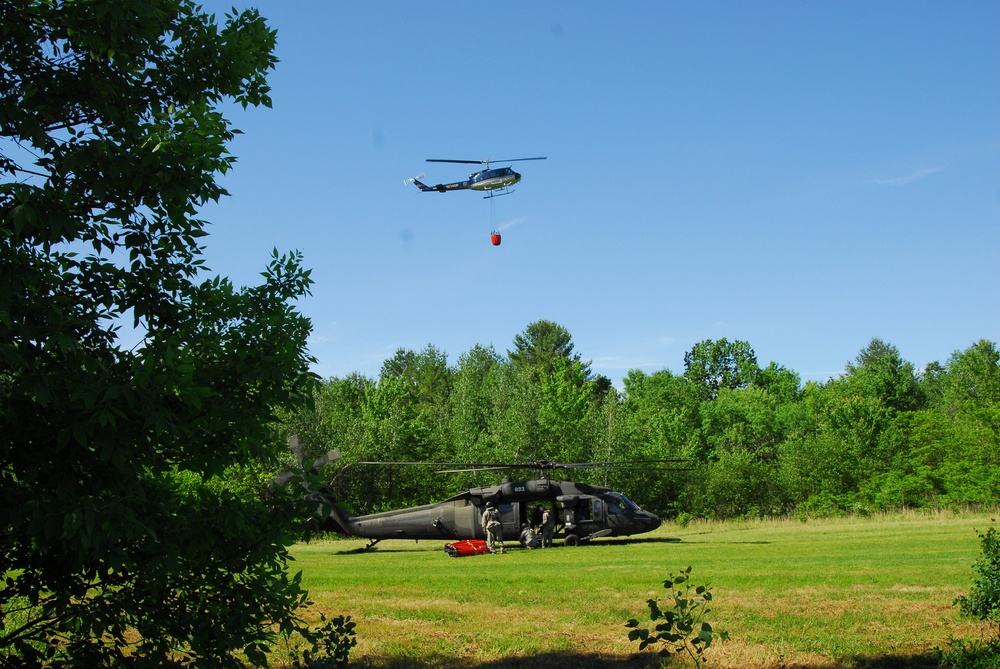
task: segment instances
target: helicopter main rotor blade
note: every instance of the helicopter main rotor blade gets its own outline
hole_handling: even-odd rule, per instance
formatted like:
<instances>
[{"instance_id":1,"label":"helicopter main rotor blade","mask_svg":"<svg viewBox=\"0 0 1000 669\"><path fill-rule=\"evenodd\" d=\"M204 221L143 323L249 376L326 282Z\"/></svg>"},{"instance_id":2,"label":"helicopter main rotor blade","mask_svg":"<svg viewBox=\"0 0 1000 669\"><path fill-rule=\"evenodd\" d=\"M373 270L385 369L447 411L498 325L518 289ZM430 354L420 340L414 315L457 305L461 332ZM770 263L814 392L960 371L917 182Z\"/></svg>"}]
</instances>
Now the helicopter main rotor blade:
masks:
<instances>
[{"instance_id":1,"label":"helicopter main rotor blade","mask_svg":"<svg viewBox=\"0 0 1000 669\"><path fill-rule=\"evenodd\" d=\"M672 471L679 468L659 466L674 463L685 463L690 461L685 459L668 459L622 462L561 463L544 459L517 463L470 463L411 461L364 461L356 464L363 465L410 466L446 467L433 473L461 473L518 469L537 470L543 472L550 470L571 469L656 470Z\"/></svg>"},{"instance_id":2,"label":"helicopter main rotor blade","mask_svg":"<svg viewBox=\"0 0 1000 669\"><path fill-rule=\"evenodd\" d=\"M546 160L548 157L532 157L528 158L508 159L492 159L487 162L498 163L516 162L523 161L542 160Z\"/></svg>"},{"instance_id":3,"label":"helicopter main rotor blade","mask_svg":"<svg viewBox=\"0 0 1000 669\"><path fill-rule=\"evenodd\" d=\"M617 462L608 462L571 463L563 465L560 467L571 469L651 469L650 465L661 465L673 463L684 463L690 461L686 459L674 458L668 459L649 460L641 461Z\"/></svg>"},{"instance_id":4,"label":"helicopter main rotor blade","mask_svg":"<svg viewBox=\"0 0 1000 669\"><path fill-rule=\"evenodd\" d=\"M438 470L434 472L435 474L456 473L463 473L487 471L510 470L508 469L520 468L504 465L499 466L468 468L444 470Z\"/></svg>"},{"instance_id":5,"label":"helicopter main rotor blade","mask_svg":"<svg viewBox=\"0 0 1000 669\"><path fill-rule=\"evenodd\" d=\"M363 461L355 464L364 465L381 465L404 466L423 466L446 467L475 468L510 468L518 466L498 463L469 463L447 462L413 461Z\"/></svg>"},{"instance_id":6,"label":"helicopter main rotor blade","mask_svg":"<svg viewBox=\"0 0 1000 669\"><path fill-rule=\"evenodd\" d=\"M561 463L549 460L540 460L517 463L494 463L490 464L476 463L466 463L459 465L453 465L461 468L437 471L434 473L457 473L519 469L537 470L543 472L550 470L575 469L607 469L618 470L675 471L677 467L663 465L678 463L686 463L690 460L679 459L664 459L643 461L615 462Z\"/></svg>"},{"instance_id":7,"label":"helicopter main rotor blade","mask_svg":"<svg viewBox=\"0 0 1000 669\"><path fill-rule=\"evenodd\" d=\"M426 159L426 162L450 163L467 164L481 164L488 165L492 163L502 163L537 160L544 160L548 157L528 157L530 158L507 159L494 159L472 160L444 159Z\"/></svg>"}]
</instances>

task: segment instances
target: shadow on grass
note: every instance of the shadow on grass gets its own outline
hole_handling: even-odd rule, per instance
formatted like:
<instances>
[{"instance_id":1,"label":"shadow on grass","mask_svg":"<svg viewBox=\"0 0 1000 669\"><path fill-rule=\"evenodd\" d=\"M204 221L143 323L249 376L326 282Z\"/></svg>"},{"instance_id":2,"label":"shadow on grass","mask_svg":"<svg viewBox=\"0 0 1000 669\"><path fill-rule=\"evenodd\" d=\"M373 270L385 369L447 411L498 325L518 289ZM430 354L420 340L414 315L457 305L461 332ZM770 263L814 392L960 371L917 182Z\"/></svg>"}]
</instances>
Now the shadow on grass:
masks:
<instances>
[{"instance_id":1,"label":"shadow on grass","mask_svg":"<svg viewBox=\"0 0 1000 669\"><path fill-rule=\"evenodd\" d=\"M390 540L394 542L406 541L402 546L397 543L387 544L380 544L370 547L357 547L330 551L336 555L360 555L378 553L401 553L426 551L425 545L438 540L424 540L424 546L419 545L416 541L412 543L405 540ZM583 543L579 546L573 547L573 551L588 547L613 546L648 543L681 543L682 539L674 537L621 537L619 538L602 538L592 541ZM508 540L508 550L524 550L521 546L512 541ZM569 548L561 545L557 539L554 548ZM443 552L444 543L452 540L442 540L440 547Z\"/></svg>"},{"instance_id":2,"label":"shadow on grass","mask_svg":"<svg viewBox=\"0 0 1000 669\"><path fill-rule=\"evenodd\" d=\"M626 658L619 658L577 653L545 653L537 655L514 657L479 662L468 658L458 658L441 656L418 658L372 658L364 657L352 660L349 666L376 669L453 669L458 667L472 669L654 669L660 666L658 657L651 653L634 654Z\"/></svg>"},{"instance_id":3,"label":"shadow on grass","mask_svg":"<svg viewBox=\"0 0 1000 669\"><path fill-rule=\"evenodd\" d=\"M441 669L459 667L470 669L655 669L661 666L657 654L650 652L633 654L627 657L617 657L572 653L549 653L478 662L467 658L458 658L441 656L420 658L373 658L363 657L351 661L350 667L364 667L374 669ZM937 669L939 657L935 654L892 656L857 656L827 663L802 665L795 663L775 665L767 665L767 669ZM670 667L687 667L692 666L678 659Z\"/></svg>"},{"instance_id":4,"label":"shadow on grass","mask_svg":"<svg viewBox=\"0 0 1000 669\"><path fill-rule=\"evenodd\" d=\"M845 666L854 669L936 669L939 665L939 656L935 652L915 655L889 656L878 656L870 657L864 656L852 658L850 662L843 665L828 665L832 668L834 667Z\"/></svg>"},{"instance_id":5,"label":"shadow on grass","mask_svg":"<svg viewBox=\"0 0 1000 669\"><path fill-rule=\"evenodd\" d=\"M774 542L766 541L714 541L710 542L706 541L688 541L683 542L687 544L704 544L711 543L717 545L770 545Z\"/></svg>"},{"instance_id":6,"label":"shadow on grass","mask_svg":"<svg viewBox=\"0 0 1000 669\"><path fill-rule=\"evenodd\" d=\"M682 543L682 539L675 537L618 537L614 538L601 538L588 543L592 546L613 545L643 544L648 543Z\"/></svg>"}]
</instances>

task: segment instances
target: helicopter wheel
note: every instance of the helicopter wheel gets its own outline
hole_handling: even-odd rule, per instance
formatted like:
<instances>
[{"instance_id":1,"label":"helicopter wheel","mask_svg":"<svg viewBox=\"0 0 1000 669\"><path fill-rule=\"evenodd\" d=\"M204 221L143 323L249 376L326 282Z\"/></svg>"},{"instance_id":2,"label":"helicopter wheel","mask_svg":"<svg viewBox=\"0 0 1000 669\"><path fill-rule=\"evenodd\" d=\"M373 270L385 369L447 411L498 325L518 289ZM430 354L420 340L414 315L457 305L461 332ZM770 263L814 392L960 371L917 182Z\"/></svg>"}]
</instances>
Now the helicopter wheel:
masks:
<instances>
[{"instance_id":1,"label":"helicopter wheel","mask_svg":"<svg viewBox=\"0 0 1000 669\"><path fill-rule=\"evenodd\" d=\"M580 539L577 535L573 534L569 534L564 537L563 543L564 546L578 546L580 543Z\"/></svg>"}]
</instances>

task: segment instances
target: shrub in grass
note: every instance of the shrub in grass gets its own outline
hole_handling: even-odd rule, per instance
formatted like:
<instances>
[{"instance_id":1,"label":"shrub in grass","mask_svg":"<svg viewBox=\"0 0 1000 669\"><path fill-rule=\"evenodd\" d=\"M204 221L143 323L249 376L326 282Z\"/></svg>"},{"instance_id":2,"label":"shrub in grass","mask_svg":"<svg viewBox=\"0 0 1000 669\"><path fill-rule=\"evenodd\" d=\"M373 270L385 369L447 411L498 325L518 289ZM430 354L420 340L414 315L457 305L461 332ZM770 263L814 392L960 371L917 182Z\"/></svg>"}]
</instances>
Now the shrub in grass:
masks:
<instances>
[{"instance_id":1,"label":"shrub in grass","mask_svg":"<svg viewBox=\"0 0 1000 669\"><path fill-rule=\"evenodd\" d=\"M661 621L651 629L640 627L638 619L630 619L625 625L631 629L628 635L630 640L640 642L639 650L658 643L662 643L666 646L658 652L661 657L686 654L694 663L696 667L705 662L704 652L716 638L722 641L728 639L728 632L716 631L706 619L711 610L708 605L712 600L710 585L694 585L689 578L692 568L688 566L677 575L671 574L662 584L671 592L662 607L655 598L647 600L651 622Z\"/></svg>"},{"instance_id":2,"label":"shrub in grass","mask_svg":"<svg viewBox=\"0 0 1000 669\"><path fill-rule=\"evenodd\" d=\"M946 650L941 652L938 669L1000 669L1000 639L995 638L991 640L975 640L953 639Z\"/></svg>"},{"instance_id":3,"label":"shrub in grass","mask_svg":"<svg viewBox=\"0 0 1000 669\"><path fill-rule=\"evenodd\" d=\"M995 527L991 527L984 533L977 532L980 539L981 555L972 565L975 573L972 586L968 594L957 598L954 603L959 605L963 615L976 618L995 626L1000 638L1000 538Z\"/></svg>"},{"instance_id":4,"label":"shrub in grass","mask_svg":"<svg viewBox=\"0 0 1000 669\"><path fill-rule=\"evenodd\" d=\"M322 626L315 629L298 630L299 632L312 647L302 651L300 660L296 651L290 652L291 665L292 669L343 669L348 666L350 649L356 645L355 630L356 625L349 616L339 616L328 619L321 613Z\"/></svg>"},{"instance_id":5,"label":"shrub in grass","mask_svg":"<svg viewBox=\"0 0 1000 669\"><path fill-rule=\"evenodd\" d=\"M978 532L981 548L981 556L972 564L974 572L973 583L968 594L957 598L954 603L960 607L962 615L977 618L990 624L991 629L996 625L996 635L991 638L975 640L952 639L946 649L942 651L939 665L940 669L1000 669L1000 538L994 526L983 533Z\"/></svg>"}]
</instances>

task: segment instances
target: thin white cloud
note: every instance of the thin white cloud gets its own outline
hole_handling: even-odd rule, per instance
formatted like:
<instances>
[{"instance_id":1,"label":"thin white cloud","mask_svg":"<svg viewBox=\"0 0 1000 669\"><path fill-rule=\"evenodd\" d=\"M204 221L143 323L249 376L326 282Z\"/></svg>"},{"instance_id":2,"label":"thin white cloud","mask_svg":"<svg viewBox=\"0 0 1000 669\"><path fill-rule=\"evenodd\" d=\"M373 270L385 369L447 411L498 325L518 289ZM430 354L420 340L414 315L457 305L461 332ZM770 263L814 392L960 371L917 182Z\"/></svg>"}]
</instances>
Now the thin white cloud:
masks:
<instances>
[{"instance_id":1,"label":"thin white cloud","mask_svg":"<svg viewBox=\"0 0 1000 669\"><path fill-rule=\"evenodd\" d=\"M915 182L935 173L941 172L943 168L922 168L911 174L903 176L886 179L878 179L873 182L879 185L904 185Z\"/></svg>"}]
</instances>

